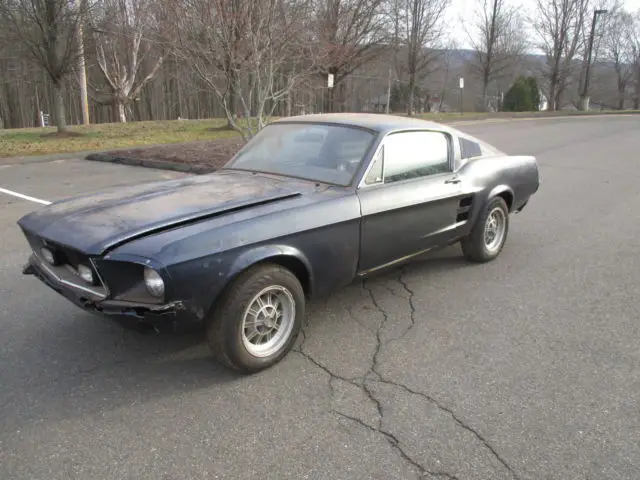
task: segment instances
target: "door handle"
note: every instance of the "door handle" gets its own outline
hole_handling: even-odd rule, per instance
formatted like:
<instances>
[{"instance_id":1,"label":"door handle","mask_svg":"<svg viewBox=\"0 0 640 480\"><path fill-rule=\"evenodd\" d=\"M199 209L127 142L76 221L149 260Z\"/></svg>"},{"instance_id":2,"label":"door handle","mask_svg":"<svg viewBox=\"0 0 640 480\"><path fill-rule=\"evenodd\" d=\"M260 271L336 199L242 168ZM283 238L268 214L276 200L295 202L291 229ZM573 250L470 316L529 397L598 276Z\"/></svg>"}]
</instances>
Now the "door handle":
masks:
<instances>
[{"instance_id":1,"label":"door handle","mask_svg":"<svg viewBox=\"0 0 640 480\"><path fill-rule=\"evenodd\" d=\"M461 183L461 179L460 181L459 177L454 177L450 179L449 179L444 182L446 184L456 184Z\"/></svg>"}]
</instances>

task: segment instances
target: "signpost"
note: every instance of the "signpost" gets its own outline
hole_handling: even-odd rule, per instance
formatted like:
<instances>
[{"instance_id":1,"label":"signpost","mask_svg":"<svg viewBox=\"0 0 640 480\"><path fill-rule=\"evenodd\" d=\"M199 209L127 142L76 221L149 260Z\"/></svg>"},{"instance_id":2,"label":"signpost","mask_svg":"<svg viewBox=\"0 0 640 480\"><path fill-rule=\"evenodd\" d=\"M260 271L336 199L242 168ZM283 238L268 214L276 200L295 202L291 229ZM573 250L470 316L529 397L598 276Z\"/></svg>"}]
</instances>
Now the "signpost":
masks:
<instances>
[{"instance_id":1,"label":"signpost","mask_svg":"<svg viewBox=\"0 0 640 480\"><path fill-rule=\"evenodd\" d=\"M333 96L334 78L334 74L328 72L327 77L328 99L327 106L328 106L327 111L329 112L333 112Z\"/></svg>"},{"instance_id":2,"label":"signpost","mask_svg":"<svg viewBox=\"0 0 640 480\"><path fill-rule=\"evenodd\" d=\"M460 112L462 116L463 114L463 100L464 82L464 78L462 77L461 76L459 80L460 96Z\"/></svg>"},{"instance_id":3,"label":"signpost","mask_svg":"<svg viewBox=\"0 0 640 480\"><path fill-rule=\"evenodd\" d=\"M42 128L49 126L50 116L50 114L40 111L40 119L41 127L44 127Z\"/></svg>"}]
</instances>

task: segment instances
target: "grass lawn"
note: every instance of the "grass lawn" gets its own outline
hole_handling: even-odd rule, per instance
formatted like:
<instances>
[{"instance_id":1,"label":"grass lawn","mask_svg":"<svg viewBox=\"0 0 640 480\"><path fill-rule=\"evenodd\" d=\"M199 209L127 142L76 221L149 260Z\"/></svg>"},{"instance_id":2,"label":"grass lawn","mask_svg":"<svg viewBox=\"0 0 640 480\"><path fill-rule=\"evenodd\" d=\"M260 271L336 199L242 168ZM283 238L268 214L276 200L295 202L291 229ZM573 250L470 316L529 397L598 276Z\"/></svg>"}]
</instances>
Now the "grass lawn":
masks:
<instances>
[{"instance_id":1,"label":"grass lawn","mask_svg":"<svg viewBox=\"0 0 640 480\"><path fill-rule=\"evenodd\" d=\"M175 144L202 140L209 141L239 136L236 132L226 129L226 119L217 119L176 121L134 122L123 124L98 124L86 126L70 126L70 135L60 137L55 135L56 127L0 130L0 158L88 151L108 150L165 144ZM476 120L527 117L538 117L588 115L614 113L640 113L628 111L600 111L596 112L560 111L561 112L484 113L466 112L462 114L453 112L418 115L418 117L445 123L466 120Z\"/></svg>"},{"instance_id":2,"label":"grass lawn","mask_svg":"<svg viewBox=\"0 0 640 480\"><path fill-rule=\"evenodd\" d=\"M124 148L160 144L171 144L202 140L211 140L238 136L236 132L225 129L226 121L222 119L205 120L166 121L99 124L84 126L70 126L71 135L60 137L53 135L56 131L55 127L0 130L0 157L10 157Z\"/></svg>"}]
</instances>

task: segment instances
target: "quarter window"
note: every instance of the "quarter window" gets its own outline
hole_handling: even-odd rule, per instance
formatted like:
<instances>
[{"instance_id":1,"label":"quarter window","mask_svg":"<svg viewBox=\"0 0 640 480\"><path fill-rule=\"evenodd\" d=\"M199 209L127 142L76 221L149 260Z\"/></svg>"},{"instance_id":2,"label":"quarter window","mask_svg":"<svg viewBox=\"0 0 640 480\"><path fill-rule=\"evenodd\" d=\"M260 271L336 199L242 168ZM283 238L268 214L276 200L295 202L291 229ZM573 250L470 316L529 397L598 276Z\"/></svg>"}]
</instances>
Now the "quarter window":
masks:
<instances>
[{"instance_id":1,"label":"quarter window","mask_svg":"<svg viewBox=\"0 0 640 480\"><path fill-rule=\"evenodd\" d=\"M381 147L375 157L372 161L372 165L366 177L364 182L366 185L370 185L382 182L384 150L384 146Z\"/></svg>"},{"instance_id":2,"label":"quarter window","mask_svg":"<svg viewBox=\"0 0 640 480\"><path fill-rule=\"evenodd\" d=\"M449 143L445 134L438 132L428 132L407 132L392 134L385 139L384 146L384 183L389 183L443 173L451 171L449 163Z\"/></svg>"},{"instance_id":3,"label":"quarter window","mask_svg":"<svg viewBox=\"0 0 640 480\"><path fill-rule=\"evenodd\" d=\"M477 143L464 138L460 136L461 159L465 159L470 158L477 157L482 155L482 151L480 145Z\"/></svg>"}]
</instances>

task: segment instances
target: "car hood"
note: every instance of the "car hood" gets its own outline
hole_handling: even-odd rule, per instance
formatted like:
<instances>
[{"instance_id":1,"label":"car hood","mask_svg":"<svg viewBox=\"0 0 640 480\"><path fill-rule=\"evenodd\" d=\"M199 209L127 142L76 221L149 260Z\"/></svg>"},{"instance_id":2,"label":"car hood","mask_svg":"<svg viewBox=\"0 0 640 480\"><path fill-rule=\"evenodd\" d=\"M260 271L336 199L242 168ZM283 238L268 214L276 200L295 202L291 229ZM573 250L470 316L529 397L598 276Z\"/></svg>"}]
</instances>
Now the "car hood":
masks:
<instances>
[{"instance_id":1,"label":"car hood","mask_svg":"<svg viewBox=\"0 0 640 480\"><path fill-rule=\"evenodd\" d=\"M305 182L234 171L219 171L212 174L175 180L123 187L112 190L57 202L21 218L17 223L26 232L90 255L99 255L129 240L194 221L269 203L281 201L301 195L310 185Z\"/></svg>"}]
</instances>

